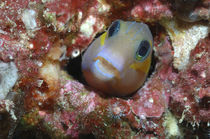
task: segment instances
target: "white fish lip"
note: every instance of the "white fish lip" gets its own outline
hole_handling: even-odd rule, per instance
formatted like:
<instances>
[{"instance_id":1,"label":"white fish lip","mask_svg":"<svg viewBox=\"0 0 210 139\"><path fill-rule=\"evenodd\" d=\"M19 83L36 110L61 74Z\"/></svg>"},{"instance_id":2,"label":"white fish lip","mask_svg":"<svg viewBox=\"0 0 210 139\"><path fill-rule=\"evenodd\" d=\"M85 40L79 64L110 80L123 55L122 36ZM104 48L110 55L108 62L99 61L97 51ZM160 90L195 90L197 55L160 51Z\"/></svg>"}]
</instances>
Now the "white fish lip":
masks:
<instances>
[{"instance_id":1,"label":"white fish lip","mask_svg":"<svg viewBox=\"0 0 210 139\"><path fill-rule=\"evenodd\" d=\"M115 67L108 61L104 58L100 56L97 57L93 60L95 61L94 64L94 68L93 68L95 75L99 78L103 80L110 80L114 78L115 78L119 79L120 77L120 73L116 67Z\"/></svg>"}]
</instances>

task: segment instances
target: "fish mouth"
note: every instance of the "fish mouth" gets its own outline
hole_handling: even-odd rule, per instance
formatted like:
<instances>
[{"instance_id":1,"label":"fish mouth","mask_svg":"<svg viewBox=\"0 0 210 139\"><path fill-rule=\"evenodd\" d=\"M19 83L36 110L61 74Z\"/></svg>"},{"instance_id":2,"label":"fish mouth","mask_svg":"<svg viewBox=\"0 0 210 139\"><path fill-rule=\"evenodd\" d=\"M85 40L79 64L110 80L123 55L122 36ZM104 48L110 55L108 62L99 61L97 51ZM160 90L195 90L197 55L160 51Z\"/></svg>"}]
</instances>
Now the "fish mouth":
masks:
<instances>
[{"instance_id":1,"label":"fish mouth","mask_svg":"<svg viewBox=\"0 0 210 139\"><path fill-rule=\"evenodd\" d=\"M114 79L112 78L120 79L120 73L116 67L115 67L108 61L104 58L100 56L97 56L97 57L93 59L95 63L94 64L97 71L97 72L103 76L105 76L106 79Z\"/></svg>"}]
</instances>

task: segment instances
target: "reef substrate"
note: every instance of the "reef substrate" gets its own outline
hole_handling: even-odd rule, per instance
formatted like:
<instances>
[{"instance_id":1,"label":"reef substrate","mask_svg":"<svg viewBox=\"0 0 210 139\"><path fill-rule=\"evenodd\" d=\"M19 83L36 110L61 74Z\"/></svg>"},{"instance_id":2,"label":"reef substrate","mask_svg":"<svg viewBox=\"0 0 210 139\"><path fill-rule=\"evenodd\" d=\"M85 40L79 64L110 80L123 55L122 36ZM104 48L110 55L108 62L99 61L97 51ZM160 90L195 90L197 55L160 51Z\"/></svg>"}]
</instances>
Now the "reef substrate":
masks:
<instances>
[{"instance_id":1,"label":"reef substrate","mask_svg":"<svg viewBox=\"0 0 210 139\"><path fill-rule=\"evenodd\" d=\"M209 85L210 79L210 66L209 62L210 52L210 39L209 30L210 4L209 0L204 0L200 1L192 0L185 2L181 0L174 1L160 0L123 0L17 0L13 1L9 0L2 0L0 3L0 55L0 138L31 137L39 138L43 137L48 138L83 138L87 137L94 138L122 138L126 137L133 138L169 138L173 137L184 138L189 132L192 137L209 137L210 115L210 89ZM66 66L70 62L79 57L97 35L102 32L116 19L143 22L147 23L150 27L152 31L154 39L154 68L144 85L140 90L131 96L123 98L111 97L104 96L101 92L87 86L82 80L78 81L69 74ZM69 64L68 68L75 69L73 65Z\"/></svg>"}]
</instances>

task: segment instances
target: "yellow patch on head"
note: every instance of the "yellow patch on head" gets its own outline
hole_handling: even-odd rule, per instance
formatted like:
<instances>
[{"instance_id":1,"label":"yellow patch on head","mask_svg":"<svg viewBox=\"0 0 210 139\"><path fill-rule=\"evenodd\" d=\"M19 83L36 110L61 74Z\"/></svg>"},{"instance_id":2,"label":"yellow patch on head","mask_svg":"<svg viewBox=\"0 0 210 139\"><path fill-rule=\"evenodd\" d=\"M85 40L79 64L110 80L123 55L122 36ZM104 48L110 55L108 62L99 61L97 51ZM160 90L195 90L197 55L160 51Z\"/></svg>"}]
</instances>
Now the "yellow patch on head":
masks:
<instances>
[{"instance_id":1,"label":"yellow patch on head","mask_svg":"<svg viewBox=\"0 0 210 139\"><path fill-rule=\"evenodd\" d=\"M137 71L141 71L147 74L149 70L151 61L151 57L149 55L148 58L144 59L146 60L142 62L138 62L136 61L134 62L128 67L131 68Z\"/></svg>"},{"instance_id":2,"label":"yellow patch on head","mask_svg":"<svg viewBox=\"0 0 210 139\"><path fill-rule=\"evenodd\" d=\"M153 46L152 41L153 40L149 40L150 47L152 47Z\"/></svg>"},{"instance_id":3,"label":"yellow patch on head","mask_svg":"<svg viewBox=\"0 0 210 139\"><path fill-rule=\"evenodd\" d=\"M103 46L104 45L107 34L107 32L106 32L102 34L100 38L101 42L101 46Z\"/></svg>"}]
</instances>

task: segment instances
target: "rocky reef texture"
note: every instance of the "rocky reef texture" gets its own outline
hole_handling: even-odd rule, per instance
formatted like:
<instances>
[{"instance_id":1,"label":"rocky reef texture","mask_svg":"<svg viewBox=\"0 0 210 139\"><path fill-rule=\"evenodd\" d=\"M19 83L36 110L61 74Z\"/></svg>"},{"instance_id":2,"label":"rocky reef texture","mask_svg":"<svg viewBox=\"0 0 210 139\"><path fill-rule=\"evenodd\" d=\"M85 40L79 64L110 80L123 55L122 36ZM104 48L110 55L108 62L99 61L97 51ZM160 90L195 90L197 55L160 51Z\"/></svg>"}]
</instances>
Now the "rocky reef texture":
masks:
<instances>
[{"instance_id":1,"label":"rocky reef texture","mask_svg":"<svg viewBox=\"0 0 210 139\"><path fill-rule=\"evenodd\" d=\"M201 0L203 1L195 0L186 0L188 1L182 0L176 0L174 5L175 9L176 16L180 19L187 22L193 22L198 21L204 19L209 21L210 18L209 7L210 9L209 0Z\"/></svg>"},{"instance_id":2,"label":"rocky reef texture","mask_svg":"<svg viewBox=\"0 0 210 139\"><path fill-rule=\"evenodd\" d=\"M162 20L164 21L161 21L162 24L165 28L170 36L171 42L172 40L172 44L174 51L174 58L173 65L176 69L181 70L185 68L186 68L187 64L189 63L190 55L191 50L195 48L199 40L204 38L208 35L209 31L209 29L208 25L202 25L201 23L195 24L197 23L192 24L188 23L187 25L181 25L181 23L178 23L173 20L171 21Z\"/></svg>"},{"instance_id":3,"label":"rocky reef texture","mask_svg":"<svg viewBox=\"0 0 210 139\"><path fill-rule=\"evenodd\" d=\"M209 102L210 91L209 82L210 77L209 74L210 69L209 66L209 47L210 39L208 36L207 38L200 41L197 45L195 49L191 51L190 58L190 62L188 65L186 70L179 72L176 77L173 83L174 87L172 88L171 97L174 98L170 102L171 109L177 116L181 116L180 119L180 123L184 120L188 120L189 121L193 123L191 124L198 124L198 126L201 121L204 122L209 122L210 120L209 113L210 115ZM175 107L179 107L180 108L175 110Z\"/></svg>"},{"instance_id":4,"label":"rocky reef texture","mask_svg":"<svg viewBox=\"0 0 210 139\"><path fill-rule=\"evenodd\" d=\"M9 91L14 85L16 82L18 78L18 74L17 71L18 71L14 63L13 62L7 63L1 62L0 60L0 69L1 77L0 92L1 92L0 96L0 100L5 99L5 98L7 95Z\"/></svg>"},{"instance_id":5,"label":"rocky reef texture","mask_svg":"<svg viewBox=\"0 0 210 139\"><path fill-rule=\"evenodd\" d=\"M186 2L181 0L174 1L158 0L135 0L131 1L111 0L31 0L17 0L13 1L3 0L0 3L0 96L0 138L7 138L27 136L27 131L33 131L33 137L40 138L83 138L87 137L98 138L149 138L154 137L159 138L184 137L189 132L196 136L201 137L196 134L197 129L202 129L200 134L208 137L209 131L210 111L209 107L210 95L209 80L210 82L209 55L210 38L209 33L209 0L195 1L197 0L190 0ZM69 64L68 69L65 68L68 63L79 57L92 41L97 34L103 32L115 19L132 20L148 23L153 33L154 39L154 48L153 69L143 87L131 96L123 98L109 97L105 96L100 92L83 84L83 80L79 81L73 78L76 75L70 75L68 71L72 69L79 71L76 66ZM190 124L194 130L185 126ZM79 60L77 65L81 65Z\"/></svg>"}]
</instances>

